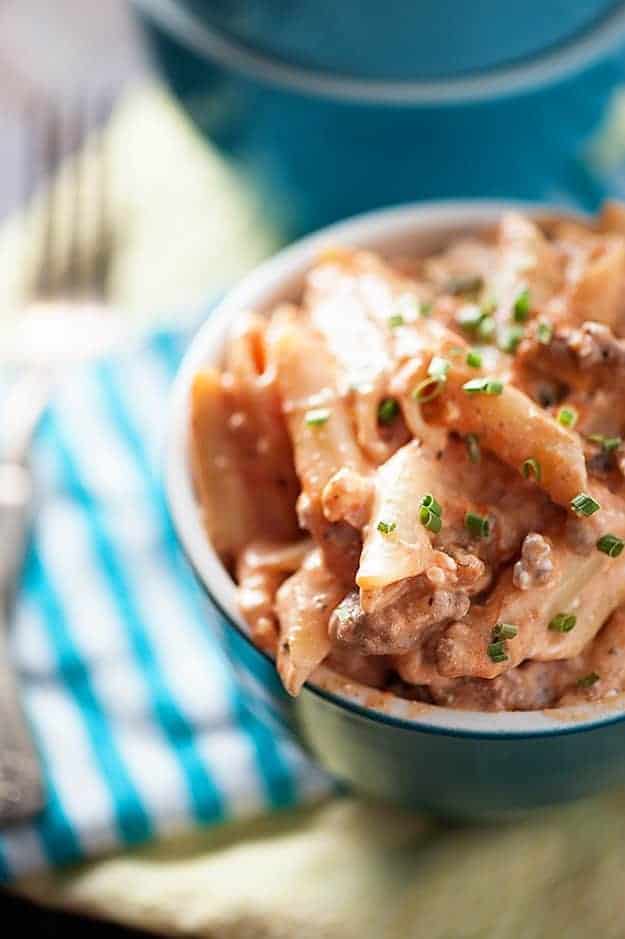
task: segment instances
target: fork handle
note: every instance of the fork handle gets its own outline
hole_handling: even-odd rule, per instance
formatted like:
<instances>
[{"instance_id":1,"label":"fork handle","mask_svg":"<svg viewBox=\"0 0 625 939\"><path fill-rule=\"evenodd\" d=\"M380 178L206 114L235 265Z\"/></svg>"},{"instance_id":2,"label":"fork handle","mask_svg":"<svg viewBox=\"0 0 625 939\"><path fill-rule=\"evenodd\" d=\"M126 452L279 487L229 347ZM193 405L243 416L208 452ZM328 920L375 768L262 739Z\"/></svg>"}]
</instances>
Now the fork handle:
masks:
<instances>
[{"instance_id":1,"label":"fork handle","mask_svg":"<svg viewBox=\"0 0 625 939\"><path fill-rule=\"evenodd\" d=\"M30 817L43 807L43 789L37 754L21 704L14 669L10 659L7 639L8 633L8 615L23 559L30 516L32 486L28 469L21 464L6 462L0 464L0 826Z\"/></svg>"},{"instance_id":2,"label":"fork handle","mask_svg":"<svg viewBox=\"0 0 625 939\"><path fill-rule=\"evenodd\" d=\"M41 810L44 804L43 787L38 757L21 703L6 640L6 622L3 615L0 621L0 828L8 824L27 819Z\"/></svg>"},{"instance_id":3,"label":"fork handle","mask_svg":"<svg viewBox=\"0 0 625 939\"><path fill-rule=\"evenodd\" d=\"M30 518L32 501L32 484L30 470L24 465L17 462L0 460L0 605L6 610L13 598L14 591L23 560Z\"/></svg>"}]
</instances>

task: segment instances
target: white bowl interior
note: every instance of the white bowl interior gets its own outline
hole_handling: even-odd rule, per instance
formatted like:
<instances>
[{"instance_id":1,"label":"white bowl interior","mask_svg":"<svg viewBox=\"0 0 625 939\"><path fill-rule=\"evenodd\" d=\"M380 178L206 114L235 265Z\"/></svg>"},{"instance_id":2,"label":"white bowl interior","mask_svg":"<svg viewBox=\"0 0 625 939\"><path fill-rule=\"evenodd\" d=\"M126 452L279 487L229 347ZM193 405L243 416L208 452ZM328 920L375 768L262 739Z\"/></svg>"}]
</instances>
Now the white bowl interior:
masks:
<instances>
[{"instance_id":1,"label":"white bowl interior","mask_svg":"<svg viewBox=\"0 0 625 939\"><path fill-rule=\"evenodd\" d=\"M170 510L185 551L208 590L236 624L247 634L247 628L237 609L235 585L211 545L202 524L191 478L188 441L189 394L193 377L201 367L219 362L229 327L239 312L251 308L261 313L269 311L277 302L297 298L304 274L320 249L330 243L370 248L385 254L425 254L442 246L450 236L490 227L506 209L519 208L535 216L546 215L546 207L508 202L478 201L474 202L423 203L373 212L332 226L294 244L257 268L226 296L197 333L185 357L174 384L168 418L165 480ZM537 734L577 729L617 718L625 711L625 695L619 695L606 702L547 711L487 713L457 710L408 702L388 693L377 692L342 678L323 666L308 684L377 713L421 726L462 733L499 734Z\"/></svg>"}]
</instances>

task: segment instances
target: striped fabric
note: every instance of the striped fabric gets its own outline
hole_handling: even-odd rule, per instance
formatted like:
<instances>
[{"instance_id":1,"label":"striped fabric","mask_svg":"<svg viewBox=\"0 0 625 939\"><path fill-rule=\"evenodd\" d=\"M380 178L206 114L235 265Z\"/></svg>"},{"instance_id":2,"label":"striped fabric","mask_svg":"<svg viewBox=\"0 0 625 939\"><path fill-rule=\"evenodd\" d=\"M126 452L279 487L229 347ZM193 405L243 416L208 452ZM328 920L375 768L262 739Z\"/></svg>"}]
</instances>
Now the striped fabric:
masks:
<instances>
[{"instance_id":1,"label":"striped fabric","mask_svg":"<svg viewBox=\"0 0 625 939\"><path fill-rule=\"evenodd\" d=\"M328 779L308 761L286 730L272 720L260 697L238 683L223 651L217 614L208 606L176 544L159 479L161 440L168 387L185 343L181 336L162 332L125 357L91 367L67 380L42 424L35 447L34 464L39 502L11 640L27 710L41 755L47 789L47 808L40 818L0 833L0 879L6 881L33 870L77 861L191 826L246 816L316 798L328 791Z\"/></svg>"}]
</instances>

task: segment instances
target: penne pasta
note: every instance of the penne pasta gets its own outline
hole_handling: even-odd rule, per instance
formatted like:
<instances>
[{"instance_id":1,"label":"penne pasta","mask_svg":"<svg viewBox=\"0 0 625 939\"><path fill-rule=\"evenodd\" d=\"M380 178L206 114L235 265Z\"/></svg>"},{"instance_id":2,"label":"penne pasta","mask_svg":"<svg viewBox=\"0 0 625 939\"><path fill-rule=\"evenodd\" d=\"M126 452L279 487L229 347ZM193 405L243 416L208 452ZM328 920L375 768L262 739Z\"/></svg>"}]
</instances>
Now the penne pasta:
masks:
<instances>
[{"instance_id":1,"label":"penne pasta","mask_svg":"<svg viewBox=\"0 0 625 939\"><path fill-rule=\"evenodd\" d=\"M345 467L364 474L367 464L354 436L352 422L347 406L338 393L335 363L322 337L308 325L293 322L282 324L268 334L269 358L275 368L285 417L294 449L297 473L304 491L311 497L320 498L325 485L338 470Z\"/></svg>"},{"instance_id":2,"label":"penne pasta","mask_svg":"<svg viewBox=\"0 0 625 939\"><path fill-rule=\"evenodd\" d=\"M583 449L578 436L553 418L521 391L511 385L504 385L500 394L468 394L464 387L466 371L457 377L453 374L444 393L441 397L440 418L447 426L464 434L475 434L483 446L494 452L511 467L521 473L527 460L535 460L539 470L530 469L526 470L556 503L567 507L574 496L587 488L588 482Z\"/></svg>"},{"instance_id":3,"label":"penne pasta","mask_svg":"<svg viewBox=\"0 0 625 939\"><path fill-rule=\"evenodd\" d=\"M219 367L197 374L191 394L190 449L196 492L208 535L238 582L240 607L257 645L274 655L285 689L295 695L323 662L349 680L435 705L486 710L531 709L595 700L625 691L625 338L625 206L607 205L597 223L557 218L535 220L510 212L492 230L454 240L430 257L387 260L367 251L332 246L322 253L306 275L299 303L282 304L264 316L249 311L236 319Z\"/></svg>"},{"instance_id":4,"label":"penne pasta","mask_svg":"<svg viewBox=\"0 0 625 939\"><path fill-rule=\"evenodd\" d=\"M208 369L195 376L191 394L190 449L194 480L201 502L203 519L208 535L218 553L230 563L249 542L255 539L258 533L256 502L252 492L246 488L236 449L224 430L230 415L227 398L220 375L215 369Z\"/></svg>"},{"instance_id":5,"label":"penne pasta","mask_svg":"<svg viewBox=\"0 0 625 939\"><path fill-rule=\"evenodd\" d=\"M424 571L433 554L431 539L419 518L421 498L436 488L435 464L425 456L419 444L412 442L393 455L375 474L373 506L370 523L365 536L356 583L361 590L378 590L398 581L415 576Z\"/></svg>"},{"instance_id":6,"label":"penne pasta","mask_svg":"<svg viewBox=\"0 0 625 939\"><path fill-rule=\"evenodd\" d=\"M239 607L250 626L253 639L262 649L275 653L277 646L278 625L275 610L276 591L287 576L297 571L312 548L311 542L306 538L301 541L286 545L268 542L252 542L239 555L236 571L237 581L239 585Z\"/></svg>"},{"instance_id":7,"label":"penne pasta","mask_svg":"<svg viewBox=\"0 0 625 939\"><path fill-rule=\"evenodd\" d=\"M325 260L311 271L305 295L305 306L312 326L322 335L337 366L337 382L342 396L351 396L357 439L365 454L376 463L385 461L392 451L379 433L378 418L379 405L384 396L393 364L390 352L392 330L388 324L395 302L392 280L387 276L377 276L376 264L371 263L368 255L345 253L340 256ZM372 298L379 308L372 314ZM388 311L386 323L381 317L384 310Z\"/></svg>"},{"instance_id":8,"label":"penne pasta","mask_svg":"<svg viewBox=\"0 0 625 939\"><path fill-rule=\"evenodd\" d=\"M326 569L320 551L313 551L306 558L300 569L281 586L276 595L276 611L280 626L277 666L285 688L292 695L296 695L317 666L324 660L330 650L328 627L330 614L343 596L342 586L335 576Z\"/></svg>"},{"instance_id":9,"label":"penne pasta","mask_svg":"<svg viewBox=\"0 0 625 939\"><path fill-rule=\"evenodd\" d=\"M625 305L624 301L625 285L625 237L613 236L602 239L597 249L583 267L570 291L569 304L569 315L573 323L581 324L589 319L612 327L620 321Z\"/></svg>"}]
</instances>

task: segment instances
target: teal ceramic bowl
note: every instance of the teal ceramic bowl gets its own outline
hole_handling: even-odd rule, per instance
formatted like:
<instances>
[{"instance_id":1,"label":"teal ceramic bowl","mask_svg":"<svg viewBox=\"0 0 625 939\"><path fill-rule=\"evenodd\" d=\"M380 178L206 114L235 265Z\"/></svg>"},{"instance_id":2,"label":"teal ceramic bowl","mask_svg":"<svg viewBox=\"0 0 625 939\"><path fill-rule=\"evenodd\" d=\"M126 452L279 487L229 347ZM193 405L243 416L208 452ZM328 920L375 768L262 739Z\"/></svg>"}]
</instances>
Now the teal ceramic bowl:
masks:
<instances>
[{"instance_id":1,"label":"teal ceramic bowl","mask_svg":"<svg viewBox=\"0 0 625 939\"><path fill-rule=\"evenodd\" d=\"M450 236L492 225L508 205L493 202L425 203L376 212L330 227L278 254L244 279L215 310L194 339L175 382L169 414L166 477L169 506L181 542L203 588L220 615L224 643L257 708L287 715L304 742L328 770L360 792L453 818L496 819L511 817L535 808L581 797L625 781L625 695L604 703L550 711L488 713L454 710L411 702L346 681L325 667L320 667L297 700L288 702L280 689L272 660L253 646L237 609L235 586L206 537L192 485L188 451L188 412L191 381L198 368L219 360L229 326L242 309L268 310L278 301L297 298L303 274L322 245L333 242L367 247L384 252L427 252L441 246ZM546 210L524 205L525 210L537 214Z\"/></svg>"}]
</instances>

